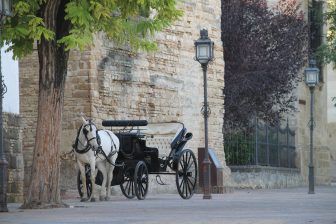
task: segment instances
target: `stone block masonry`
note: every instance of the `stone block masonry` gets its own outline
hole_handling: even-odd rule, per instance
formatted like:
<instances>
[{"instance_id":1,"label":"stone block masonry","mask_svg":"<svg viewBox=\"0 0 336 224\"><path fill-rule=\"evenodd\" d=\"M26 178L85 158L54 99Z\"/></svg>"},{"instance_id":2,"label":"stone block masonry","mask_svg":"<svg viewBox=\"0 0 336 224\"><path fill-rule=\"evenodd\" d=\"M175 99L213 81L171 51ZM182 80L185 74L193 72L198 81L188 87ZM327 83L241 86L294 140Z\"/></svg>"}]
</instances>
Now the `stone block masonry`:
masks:
<instances>
[{"instance_id":1,"label":"stone block masonry","mask_svg":"<svg viewBox=\"0 0 336 224\"><path fill-rule=\"evenodd\" d=\"M4 151L8 164L8 175L7 198L7 202L11 203L14 202L23 202L23 194L24 172L24 166L22 150L22 142L21 119L20 117L21 116L9 113L3 113L3 135Z\"/></svg>"},{"instance_id":2,"label":"stone block masonry","mask_svg":"<svg viewBox=\"0 0 336 224\"><path fill-rule=\"evenodd\" d=\"M231 175L232 181L231 186L235 188L260 189L271 188L283 188L304 186L305 182L303 178L300 173L300 169L286 168L277 167L257 166L230 166L232 172Z\"/></svg>"}]
</instances>

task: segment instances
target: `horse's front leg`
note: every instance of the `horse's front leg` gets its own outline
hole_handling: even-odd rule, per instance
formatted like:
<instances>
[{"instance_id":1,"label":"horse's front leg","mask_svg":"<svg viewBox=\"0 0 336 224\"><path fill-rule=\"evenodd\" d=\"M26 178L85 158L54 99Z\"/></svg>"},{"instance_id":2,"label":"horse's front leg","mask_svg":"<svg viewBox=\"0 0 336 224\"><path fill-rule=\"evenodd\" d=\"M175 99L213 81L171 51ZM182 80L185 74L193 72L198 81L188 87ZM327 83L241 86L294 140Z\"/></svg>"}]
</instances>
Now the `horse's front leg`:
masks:
<instances>
[{"instance_id":1,"label":"horse's front leg","mask_svg":"<svg viewBox=\"0 0 336 224\"><path fill-rule=\"evenodd\" d=\"M88 199L92 202L95 202L95 196L94 198L95 188L95 181L96 177L95 166L95 161L91 162L90 161L91 175L90 177L92 189L90 198Z\"/></svg>"},{"instance_id":2,"label":"horse's front leg","mask_svg":"<svg viewBox=\"0 0 336 224\"><path fill-rule=\"evenodd\" d=\"M106 198L106 185L107 173L105 162L99 162L98 164L97 162L97 167L100 172L101 170L102 176L103 174L103 179L100 192L100 198L99 196L100 201L105 200Z\"/></svg>"},{"instance_id":3,"label":"horse's front leg","mask_svg":"<svg viewBox=\"0 0 336 224\"><path fill-rule=\"evenodd\" d=\"M86 176L85 169L85 165L78 161L79 162L77 162L81 177L82 185L82 193L83 193L81 197L81 202L87 201L88 200L87 195L88 195L86 183Z\"/></svg>"},{"instance_id":4,"label":"horse's front leg","mask_svg":"<svg viewBox=\"0 0 336 224\"><path fill-rule=\"evenodd\" d=\"M113 174L114 166L110 164L107 164L107 193L105 201L106 199L106 201L110 200L111 194L111 184L113 176Z\"/></svg>"}]
</instances>

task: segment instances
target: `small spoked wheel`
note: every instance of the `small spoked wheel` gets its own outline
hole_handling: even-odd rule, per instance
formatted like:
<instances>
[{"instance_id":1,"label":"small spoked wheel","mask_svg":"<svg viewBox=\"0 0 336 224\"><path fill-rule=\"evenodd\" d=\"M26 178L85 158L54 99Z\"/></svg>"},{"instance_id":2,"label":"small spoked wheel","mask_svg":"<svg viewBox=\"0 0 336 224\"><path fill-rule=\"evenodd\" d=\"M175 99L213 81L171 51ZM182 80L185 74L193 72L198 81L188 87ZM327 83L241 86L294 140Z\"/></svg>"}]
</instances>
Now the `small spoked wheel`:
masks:
<instances>
[{"instance_id":1,"label":"small spoked wheel","mask_svg":"<svg viewBox=\"0 0 336 224\"><path fill-rule=\"evenodd\" d=\"M86 177L87 198L90 198L92 191L92 186L90 178L90 167L85 167ZM81 176L80 171L78 171L77 180L77 186L78 192L81 198L83 198L84 194L83 184Z\"/></svg>"},{"instance_id":2,"label":"small spoked wheel","mask_svg":"<svg viewBox=\"0 0 336 224\"><path fill-rule=\"evenodd\" d=\"M135 197L134 180L134 169L130 168L126 168L123 172L123 183L119 185L124 196L130 199L131 199Z\"/></svg>"},{"instance_id":3,"label":"small spoked wheel","mask_svg":"<svg viewBox=\"0 0 336 224\"><path fill-rule=\"evenodd\" d=\"M141 161L139 161L136 166L134 174L134 184L135 194L139 200L144 200L148 191L149 178L148 177L148 170L146 165L145 162Z\"/></svg>"},{"instance_id":4,"label":"small spoked wheel","mask_svg":"<svg viewBox=\"0 0 336 224\"><path fill-rule=\"evenodd\" d=\"M189 149L187 149L182 151L178 159L176 174L176 184L178 192L183 199L188 199L192 197L195 191L197 176L197 166L196 159L194 153Z\"/></svg>"}]
</instances>

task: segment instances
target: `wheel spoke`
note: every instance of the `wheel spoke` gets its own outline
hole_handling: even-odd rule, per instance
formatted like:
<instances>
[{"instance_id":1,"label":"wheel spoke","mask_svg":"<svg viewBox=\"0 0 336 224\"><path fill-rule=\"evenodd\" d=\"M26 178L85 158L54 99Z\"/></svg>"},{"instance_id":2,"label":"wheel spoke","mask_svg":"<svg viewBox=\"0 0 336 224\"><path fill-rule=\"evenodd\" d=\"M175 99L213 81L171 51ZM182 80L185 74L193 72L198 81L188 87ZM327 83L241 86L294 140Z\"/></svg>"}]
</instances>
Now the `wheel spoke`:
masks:
<instances>
[{"instance_id":1,"label":"wheel spoke","mask_svg":"<svg viewBox=\"0 0 336 224\"><path fill-rule=\"evenodd\" d=\"M142 184L141 187L141 193L143 197L145 194L145 188Z\"/></svg>"},{"instance_id":2,"label":"wheel spoke","mask_svg":"<svg viewBox=\"0 0 336 224\"><path fill-rule=\"evenodd\" d=\"M130 181L127 189L128 191L128 195L130 195L131 191L132 183Z\"/></svg>"},{"instance_id":3,"label":"wheel spoke","mask_svg":"<svg viewBox=\"0 0 336 224\"><path fill-rule=\"evenodd\" d=\"M192 163L188 165L190 166L187 167L187 171L189 171L192 166L195 167L195 165L196 164ZM192 169L195 170L195 168Z\"/></svg>"},{"instance_id":4,"label":"wheel spoke","mask_svg":"<svg viewBox=\"0 0 336 224\"><path fill-rule=\"evenodd\" d=\"M193 183L190 179L191 178L187 178L187 181L190 182L190 183L194 189L196 182L195 184L195 180ZM194 179L194 178L193 177L193 179Z\"/></svg>"},{"instance_id":5,"label":"wheel spoke","mask_svg":"<svg viewBox=\"0 0 336 224\"><path fill-rule=\"evenodd\" d=\"M186 181L184 182L186 182L185 186L186 190L186 197L188 197L189 190L188 192L189 186L188 181L186 177Z\"/></svg>"},{"instance_id":6,"label":"wheel spoke","mask_svg":"<svg viewBox=\"0 0 336 224\"><path fill-rule=\"evenodd\" d=\"M182 185L183 185L184 188L184 186L183 183L184 185L184 180L183 178L179 186L180 190Z\"/></svg>"},{"instance_id":7,"label":"wheel spoke","mask_svg":"<svg viewBox=\"0 0 336 224\"><path fill-rule=\"evenodd\" d=\"M134 195L134 182L132 181L131 187L132 191L132 195Z\"/></svg>"},{"instance_id":8,"label":"wheel spoke","mask_svg":"<svg viewBox=\"0 0 336 224\"><path fill-rule=\"evenodd\" d=\"M195 166L195 161L190 161L192 157L190 155L190 158L187 164L187 170L191 169L190 168L190 167Z\"/></svg>"},{"instance_id":9,"label":"wheel spoke","mask_svg":"<svg viewBox=\"0 0 336 224\"><path fill-rule=\"evenodd\" d=\"M187 185L190 193L191 194L193 188L194 188L192 183L190 182L190 180L187 178ZM190 184L192 185L192 188L190 188ZM190 184L189 184L190 183Z\"/></svg>"},{"instance_id":10,"label":"wheel spoke","mask_svg":"<svg viewBox=\"0 0 336 224\"><path fill-rule=\"evenodd\" d=\"M183 188L182 194L185 195L185 192L184 194L185 191L185 186L186 188L185 184L186 185L184 178L183 180L183 186L182 190Z\"/></svg>"},{"instance_id":11,"label":"wheel spoke","mask_svg":"<svg viewBox=\"0 0 336 224\"><path fill-rule=\"evenodd\" d=\"M187 164L189 164L192 157L190 153Z\"/></svg>"},{"instance_id":12,"label":"wheel spoke","mask_svg":"<svg viewBox=\"0 0 336 224\"><path fill-rule=\"evenodd\" d=\"M129 187L130 182L128 181L126 181L126 184L125 189L128 189Z\"/></svg>"},{"instance_id":13,"label":"wheel spoke","mask_svg":"<svg viewBox=\"0 0 336 224\"><path fill-rule=\"evenodd\" d=\"M141 178L144 174L145 170L144 171L145 168L142 164L140 172L141 176L140 174Z\"/></svg>"},{"instance_id":14,"label":"wheel spoke","mask_svg":"<svg viewBox=\"0 0 336 224\"><path fill-rule=\"evenodd\" d=\"M183 173L184 165L184 164L182 160L178 163L180 164L180 168L182 171Z\"/></svg>"},{"instance_id":15,"label":"wheel spoke","mask_svg":"<svg viewBox=\"0 0 336 224\"><path fill-rule=\"evenodd\" d=\"M184 164L187 164L188 158L188 152L184 154L183 159Z\"/></svg>"}]
</instances>

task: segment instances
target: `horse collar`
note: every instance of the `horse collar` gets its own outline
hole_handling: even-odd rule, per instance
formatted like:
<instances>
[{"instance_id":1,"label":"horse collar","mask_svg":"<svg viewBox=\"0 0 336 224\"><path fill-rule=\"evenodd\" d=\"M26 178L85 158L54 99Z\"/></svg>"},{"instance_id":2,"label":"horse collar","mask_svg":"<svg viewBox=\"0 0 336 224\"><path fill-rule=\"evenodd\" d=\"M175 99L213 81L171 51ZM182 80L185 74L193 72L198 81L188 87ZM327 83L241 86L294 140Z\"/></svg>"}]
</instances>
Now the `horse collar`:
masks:
<instances>
[{"instance_id":1,"label":"horse collar","mask_svg":"<svg viewBox=\"0 0 336 224\"><path fill-rule=\"evenodd\" d=\"M85 154L86 153L92 148L90 144L86 144L88 145L82 150L78 150L77 145L74 149L76 150L74 151L80 154Z\"/></svg>"}]
</instances>

